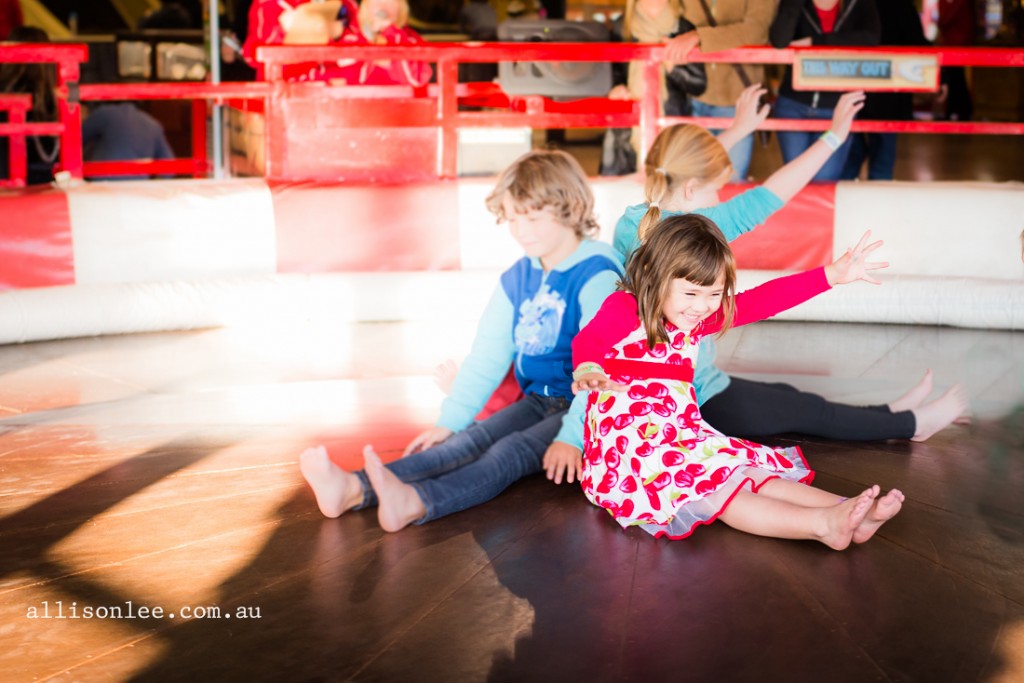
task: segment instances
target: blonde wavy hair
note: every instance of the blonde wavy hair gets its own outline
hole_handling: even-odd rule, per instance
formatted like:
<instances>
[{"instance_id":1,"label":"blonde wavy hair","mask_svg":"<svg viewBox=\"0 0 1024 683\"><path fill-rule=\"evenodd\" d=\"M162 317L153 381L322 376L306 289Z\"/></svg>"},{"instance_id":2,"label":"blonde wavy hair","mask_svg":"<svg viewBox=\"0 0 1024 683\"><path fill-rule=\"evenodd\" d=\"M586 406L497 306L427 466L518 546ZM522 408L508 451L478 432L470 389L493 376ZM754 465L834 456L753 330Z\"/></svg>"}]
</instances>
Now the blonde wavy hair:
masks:
<instances>
[{"instance_id":1,"label":"blonde wavy hair","mask_svg":"<svg viewBox=\"0 0 1024 683\"><path fill-rule=\"evenodd\" d=\"M503 205L504 200L507 196L514 206L523 211L539 210L549 208L559 223L572 229L579 238L595 237L600 229L594 214L594 197L582 168L575 158L560 150L534 150L523 155L501 173L495 187L486 199L486 207L503 223L507 218Z\"/></svg>"}]
</instances>

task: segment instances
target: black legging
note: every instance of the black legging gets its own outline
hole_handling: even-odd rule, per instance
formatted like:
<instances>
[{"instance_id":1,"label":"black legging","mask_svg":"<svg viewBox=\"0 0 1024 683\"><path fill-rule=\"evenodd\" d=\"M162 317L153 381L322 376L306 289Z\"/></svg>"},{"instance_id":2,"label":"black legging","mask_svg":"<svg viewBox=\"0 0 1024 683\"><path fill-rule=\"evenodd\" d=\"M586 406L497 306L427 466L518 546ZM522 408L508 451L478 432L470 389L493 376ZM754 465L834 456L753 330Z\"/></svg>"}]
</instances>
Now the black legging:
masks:
<instances>
[{"instance_id":1,"label":"black legging","mask_svg":"<svg viewBox=\"0 0 1024 683\"><path fill-rule=\"evenodd\" d=\"M865 440L907 439L913 436L916 428L916 419L911 411L892 412L887 405L861 407L831 402L818 395L802 391L785 383L763 383L732 377L729 386L723 391L705 402L700 409L703 418L716 429L727 435L742 437L752 437L790 433L796 433L842 440Z\"/></svg>"}]
</instances>

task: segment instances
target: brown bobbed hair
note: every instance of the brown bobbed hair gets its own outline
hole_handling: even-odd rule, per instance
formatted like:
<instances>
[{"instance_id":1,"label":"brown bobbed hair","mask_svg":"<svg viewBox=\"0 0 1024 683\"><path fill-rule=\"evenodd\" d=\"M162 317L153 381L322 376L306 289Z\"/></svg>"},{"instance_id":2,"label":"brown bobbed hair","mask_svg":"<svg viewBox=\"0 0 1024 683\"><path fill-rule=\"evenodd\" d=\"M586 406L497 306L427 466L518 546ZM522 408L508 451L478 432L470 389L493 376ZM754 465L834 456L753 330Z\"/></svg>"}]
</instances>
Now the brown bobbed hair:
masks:
<instances>
[{"instance_id":1,"label":"brown bobbed hair","mask_svg":"<svg viewBox=\"0 0 1024 683\"><path fill-rule=\"evenodd\" d=\"M648 231L661 220L661 212L658 204L665 202L677 188L691 179L696 179L702 183L712 182L731 170L732 166L727 151L714 135L702 127L692 124L677 124L662 130L654 141L645 160L645 201L651 205L641 220L638 229L639 240L643 241Z\"/></svg>"},{"instance_id":2,"label":"brown bobbed hair","mask_svg":"<svg viewBox=\"0 0 1024 683\"><path fill-rule=\"evenodd\" d=\"M664 323L663 308L668 298L672 281L681 278L701 286L713 286L724 273L724 289L721 310L723 321L718 337L730 327L734 318L736 271L733 253L723 233L712 220L697 214L687 214L667 218L656 225L628 261L622 288L636 296L640 319L647 333L647 344L652 349L657 343L670 341Z\"/></svg>"},{"instance_id":3,"label":"brown bobbed hair","mask_svg":"<svg viewBox=\"0 0 1024 683\"><path fill-rule=\"evenodd\" d=\"M550 209L560 224L572 229L579 238L595 237L600 229L594 214L594 198L584 172L575 158L560 150L534 150L522 156L505 169L499 177L495 187L486 199L486 207L503 223L506 219L503 202L507 195L513 205L522 211Z\"/></svg>"}]
</instances>

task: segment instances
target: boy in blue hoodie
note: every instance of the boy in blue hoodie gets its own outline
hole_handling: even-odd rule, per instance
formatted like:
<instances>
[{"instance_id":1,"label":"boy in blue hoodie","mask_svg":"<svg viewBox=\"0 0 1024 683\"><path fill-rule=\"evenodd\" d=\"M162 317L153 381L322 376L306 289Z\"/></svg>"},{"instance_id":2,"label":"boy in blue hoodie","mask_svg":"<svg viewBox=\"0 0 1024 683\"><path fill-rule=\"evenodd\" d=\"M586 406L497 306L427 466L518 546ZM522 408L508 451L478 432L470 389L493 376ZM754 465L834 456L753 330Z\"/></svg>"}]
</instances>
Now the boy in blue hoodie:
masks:
<instances>
[{"instance_id":1,"label":"boy in blue hoodie","mask_svg":"<svg viewBox=\"0 0 1024 683\"><path fill-rule=\"evenodd\" d=\"M412 523L419 524L484 503L521 478L541 471L546 466L569 469L581 440L578 415L563 421L572 402L571 339L588 323L621 276L621 260L610 246L592 239L599 229L593 214L594 199L579 163L562 151L535 151L524 155L503 172L486 205L509 229L526 254L503 274L483 314L469 355L459 370L436 424L412 439L401 459L384 465L369 444L364 449L365 469L351 474L334 465L323 446L307 449L300 457L301 472L314 491L320 511L330 519L350 510L377 505L378 522L385 531L397 531ZM481 422L472 422L512 365L524 397ZM554 440L574 448L551 448Z\"/></svg>"}]
</instances>

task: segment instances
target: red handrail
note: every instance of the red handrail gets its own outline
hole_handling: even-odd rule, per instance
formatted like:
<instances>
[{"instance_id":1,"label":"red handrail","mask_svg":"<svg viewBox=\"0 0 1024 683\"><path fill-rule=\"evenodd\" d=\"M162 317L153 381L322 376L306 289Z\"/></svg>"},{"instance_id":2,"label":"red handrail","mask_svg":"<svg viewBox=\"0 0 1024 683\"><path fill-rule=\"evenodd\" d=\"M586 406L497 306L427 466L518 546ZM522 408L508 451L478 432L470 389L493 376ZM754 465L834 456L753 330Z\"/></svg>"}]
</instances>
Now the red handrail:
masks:
<instances>
[{"instance_id":1,"label":"red handrail","mask_svg":"<svg viewBox=\"0 0 1024 683\"><path fill-rule=\"evenodd\" d=\"M123 175L144 175L151 174L190 175L197 178L205 178L210 170L207 152L206 131L206 121L209 101L222 103L228 100L253 99L264 99L273 92L273 84L264 82L256 83L202 83L164 82L160 83L96 84L82 85L79 90L82 101L162 100L175 99L192 100L192 152L190 157L169 160L84 162L83 177L107 177Z\"/></svg>"},{"instance_id":2,"label":"red handrail","mask_svg":"<svg viewBox=\"0 0 1024 683\"><path fill-rule=\"evenodd\" d=\"M617 43L429 43L415 46L260 46L256 57L265 64L270 83L168 83L77 85L80 64L87 56L86 45L28 44L0 44L0 62L40 62L58 65L58 121L54 123L27 123L16 120L0 125L0 134L24 141L24 135L59 135L61 139L60 168L75 177L96 175L183 172L199 177L207 175L205 126L208 103L239 99L263 99L269 108L280 105L291 94L315 91L328 98L425 97L437 99L436 117L427 124L439 128L441 138L438 177L456 176L457 129L468 127L596 128L640 126L643 149L648 148L660 128L683 120L719 128L728 123L722 119L663 117L655 96L636 103L600 98L565 104L542 97L510 97L491 84L457 83L457 64L511 61L643 61L646 92L658 93L664 45ZM82 165L80 99L87 101L154 99L187 99L193 101L193 149L191 158L156 162L110 162ZM300 62L331 62L341 59L376 60L400 59L432 62L437 65L437 83L420 88L405 86L333 86L322 83L290 83L279 80L284 64ZM1024 50L1005 48L842 48L834 50L864 54L936 54L940 66L1024 67ZM855 121L854 131L877 132L970 134L1024 134L1024 122ZM691 52L692 62L791 64L804 48L751 47L713 53ZM768 119L760 128L770 130L826 130L828 121ZM460 102L501 108L501 111L459 111Z\"/></svg>"},{"instance_id":3,"label":"red handrail","mask_svg":"<svg viewBox=\"0 0 1024 683\"><path fill-rule=\"evenodd\" d=\"M342 59L379 60L401 59L433 62L438 65L439 102L436 125L441 129L441 151L438 174L442 178L456 176L457 140L455 132L458 127L528 126L535 128L639 127L642 149L648 149L661 128L684 121L720 128L728 123L722 119L661 116L657 97L647 97L627 110L604 108L614 101L598 99L589 113L553 113L553 102L544 98L524 98L527 107L503 112L459 112L456 105L455 78L457 63L513 61L644 61L645 93L660 93L660 70L665 48L663 44L591 43L433 43L411 46L264 46L257 49L257 59L263 63L269 78L280 78L286 63L331 62ZM936 55L941 66L961 66L1024 67L1024 50L1005 48L849 48L794 48L748 47L712 53L691 52L691 61L713 63L755 63L790 64L803 50L870 55L914 54ZM884 132L971 134L1023 134L1024 123L969 122L855 121L853 131ZM828 130L828 121L770 119L759 127L768 130Z\"/></svg>"},{"instance_id":4,"label":"red handrail","mask_svg":"<svg viewBox=\"0 0 1024 683\"><path fill-rule=\"evenodd\" d=\"M9 178L0 180L0 187L25 187L27 174L27 161L25 137L21 135L11 135L10 140L8 158ZM0 98L0 111L8 111L8 123L12 129L26 122L27 111L32 107L32 96L27 94L2 94Z\"/></svg>"},{"instance_id":5,"label":"red handrail","mask_svg":"<svg viewBox=\"0 0 1024 683\"><path fill-rule=\"evenodd\" d=\"M57 124L60 130L50 128L53 124L25 124L26 127L0 127L0 135L26 135L56 134L61 135L59 168L67 171L74 177L81 177L82 170L81 114L77 93L72 92L80 79L80 64L88 59L88 48L85 44L0 43L0 63L52 63L56 65Z\"/></svg>"}]
</instances>

